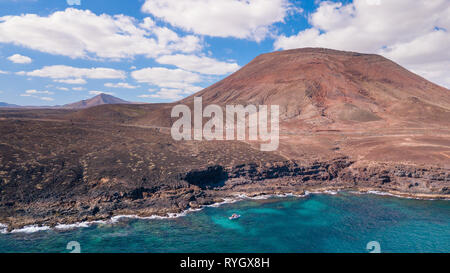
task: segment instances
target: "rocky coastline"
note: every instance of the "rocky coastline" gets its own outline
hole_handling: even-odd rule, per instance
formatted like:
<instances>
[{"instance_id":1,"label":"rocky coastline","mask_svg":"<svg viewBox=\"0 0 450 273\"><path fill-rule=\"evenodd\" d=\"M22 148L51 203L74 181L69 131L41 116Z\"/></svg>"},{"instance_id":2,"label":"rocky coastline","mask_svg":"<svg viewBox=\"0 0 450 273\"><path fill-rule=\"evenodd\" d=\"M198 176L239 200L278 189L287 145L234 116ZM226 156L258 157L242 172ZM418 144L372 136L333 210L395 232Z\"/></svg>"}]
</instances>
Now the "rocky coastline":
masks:
<instances>
[{"instance_id":1,"label":"rocky coastline","mask_svg":"<svg viewBox=\"0 0 450 273\"><path fill-rule=\"evenodd\" d=\"M2 206L13 205L15 214L9 217L2 217L0 223L7 225L7 230L12 231L28 226L52 227L86 222L103 221L122 215L132 215L140 217L165 216L181 215L184 211L200 209L205 206L217 204L241 196L253 197L272 195L294 195L303 196L310 191L314 193L344 191L363 193L383 193L407 198L430 199L450 199L450 172L445 169L433 167L418 168L414 166L373 163L365 166L360 163L355 163L345 156L328 161L319 161L304 165L291 161L268 163L264 165L250 164L231 167L215 166L188 171L181 179L180 187L169 189L161 189L140 187L126 192L104 191L95 198L86 198L81 196L69 201L50 201L26 203L2 204Z\"/></svg>"}]
</instances>

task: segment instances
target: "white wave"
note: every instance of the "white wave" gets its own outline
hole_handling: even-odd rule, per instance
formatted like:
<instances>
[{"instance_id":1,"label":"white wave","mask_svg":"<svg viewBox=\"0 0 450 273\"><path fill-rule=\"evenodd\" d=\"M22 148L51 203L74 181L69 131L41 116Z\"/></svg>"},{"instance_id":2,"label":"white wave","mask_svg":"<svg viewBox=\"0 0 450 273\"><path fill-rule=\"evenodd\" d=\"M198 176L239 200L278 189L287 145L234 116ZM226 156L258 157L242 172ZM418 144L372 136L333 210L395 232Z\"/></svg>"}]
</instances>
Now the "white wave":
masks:
<instances>
[{"instance_id":1,"label":"white wave","mask_svg":"<svg viewBox=\"0 0 450 273\"><path fill-rule=\"evenodd\" d=\"M0 222L0 234L6 234L7 232L7 230L8 226L4 224L1 224Z\"/></svg>"},{"instance_id":2,"label":"white wave","mask_svg":"<svg viewBox=\"0 0 450 273\"><path fill-rule=\"evenodd\" d=\"M383 196L393 196L397 197L397 196L393 194L388 192L384 192L380 191L371 190L366 192L369 194L371 194ZM411 199L411 197L405 196L404 197L404 198Z\"/></svg>"},{"instance_id":3,"label":"white wave","mask_svg":"<svg viewBox=\"0 0 450 273\"><path fill-rule=\"evenodd\" d=\"M52 229L48 226L44 226L32 225L30 226L26 226L20 229L12 230L11 233L34 233L36 232L49 230Z\"/></svg>"},{"instance_id":4,"label":"white wave","mask_svg":"<svg viewBox=\"0 0 450 273\"><path fill-rule=\"evenodd\" d=\"M367 194L367 192L355 191L348 191L348 193L356 195L360 195Z\"/></svg>"},{"instance_id":5,"label":"white wave","mask_svg":"<svg viewBox=\"0 0 450 273\"><path fill-rule=\"evenodd\" d=\"M59 224L54 228L57 230L67 230L81 228L85 228L97 224L114 224L123 219L155 220L173 219L186 216L189 213L200 211L206 207L211 207L216 208L225 204L230 204L245 200L263 200L271 198L281 198L290 197L303 198L308 196L311 194L325 194L336 195L341 191L324 190L326 191L306 191L302 194L287 193L285 194L265 194L251 197L245 194L237 194L232 198L224 198L222 202L215 203L210 205L205 205L195 209L191 208L179 213L168 213L167 216L153 215L146 217L135 215L119 215L111 217L110 219L105 221L101 220L88 222L81 222L73 224ZM51 228L47 226L40 226L34 225L32 226L27 226L23 228L11 231L10 233L32 233L42 231L50 230ZM425 200L422 198L416 198L394 194L387 192L375 191L373 190L364 192L360 191L347 191L352 194L370 194L390 196L402 198ZM8 225L0 224L0 234L6 234ZM436 200L434 199L424 199L427 200Z\"/></svg>"},{"instance_id":6,"label":"white wave","mask_svg":"<svg viewBox=\"0 0 450 273\"><path fill-rule=\"evenodd\" d=\"M55 229L60 230L68 230L80 228L86 228L90 226L90 223L86 222L80 222L82 223L68 224L57 224L59 225L55 226Z\"/></svg>"},{"instance_id":7,"label":"white wave","mask_svg":"<svg viewBox=\"0 0 450 273\"><path fill-rule=\"evenodd\" d=\"M325 194L332 195L336 195L341 191L326 190L322 190L324 191L311 191L313 192L306 191L307 195L312 194Z\"/></svg>"},{"instance_id":8,"label":"white wave","mask_svg":"<svg viewBox=\"0 0 450 273\"><path fill-rule=\"evenodd\" d=\"M145 217L136 215L120 215L114 216L108 221L107 221L103 223L109 224L113 224L119 222L120 220L127 219L151 220L153 220L173 219L186 216L189 213L199 211L203 208L193 209L191 208L179 213L168 213L167 216L153 215Z\"/></svg>"},{"instance_id":9,"label":"white wave","mask_svg":"<svg viewBox=\"0 0 450 273\"><path fill-rule=\"evenodd\" d=\"M233 198L233 203L237 201L246 200L244 199L257 200L264 200L272 198L280 198L293 197L302 198L307 196L308 194L309 196L309 192L306 191L303 195L291 193L279 194L265 194L251 197L245 194L239 194L235 196L238 198L234 199ZM222 203L218 203L220 204L224 203L223 201Z\"/></svg>"},{"instance_id":10,"label":"white wave","mask_svg":"<svg viewBox=\"0 0 450 273\"><path fill-rule=\"evenodd\" d=\"M416 197L404 195L396 194L391 193L387 192L372 190L368 190L370 191L348 191L350 192L348 193L361 195L366 194L370 194L382 196L387 196L405 199L421 200L432 201L434 201L438 199L430 198ZM450 199L446 198L442 199L445 200L450 200Z\"/></svg>"},{"instance_id":11,"label":"white wave","mask_svg":"<svg viewBox=\"0 0 450 273\"><path fill-rule=\"evenodd\" d=\"M245 195L239 194L234 198L224 198L222 202L215 203L210 205L206 205L203 207L211 207L216 208L226 204L230 204L235 203L239 201L241 201L247 198Z\"/></svg>"}]
</instances>

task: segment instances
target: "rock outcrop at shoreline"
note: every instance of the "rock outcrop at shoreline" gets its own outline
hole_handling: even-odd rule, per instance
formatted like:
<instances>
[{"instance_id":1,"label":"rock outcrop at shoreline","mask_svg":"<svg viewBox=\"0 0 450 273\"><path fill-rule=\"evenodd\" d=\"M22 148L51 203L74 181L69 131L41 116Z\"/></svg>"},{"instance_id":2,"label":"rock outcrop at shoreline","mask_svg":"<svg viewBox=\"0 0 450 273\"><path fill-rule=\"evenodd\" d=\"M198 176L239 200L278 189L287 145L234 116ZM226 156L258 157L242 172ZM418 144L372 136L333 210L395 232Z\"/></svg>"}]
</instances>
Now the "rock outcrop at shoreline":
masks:
<instances>
[{"instance_id":1,"label":"rock outcrop at shoreline","mask_svg":"<svg viewBox=\"0 0 450 273\"><path fill-rule=\"evenodd\" d=\"M190 171L175 185L154 186L150 183L145 183L140 187L93 187L87 196L82 194L74 195L70 198L60 198L52 197L37 201L18 202L3 200L0 204L3 213L9 210L10 214L2 214L0 222L7 224L9 229L16 229L31 225L43 225L53 227L59 224L71 224L101 220L107 220L116 215L137 215L143 217L149 217L155 215L165 216L176 213L180 213L188 209L195 209L221 202L225 199L234 197L238 194L249 196L293 194L303 195L307 191L317 192L346 190L351 191L373 191L388 192L402 196L420 198L439 198L446 199L450 197L450 171L443 169L430 167L414 168L410 166L399 165L391 166L383 164L374 166L358 167L348 158L344 157L322 162L317 161L307 165L301 165L293 161L286 161L267 163L263 165L249 164L242 164L232 167L214 166ZM87 177L80 177L81 181L89 181Z\"/></svg>"}]
</instances>

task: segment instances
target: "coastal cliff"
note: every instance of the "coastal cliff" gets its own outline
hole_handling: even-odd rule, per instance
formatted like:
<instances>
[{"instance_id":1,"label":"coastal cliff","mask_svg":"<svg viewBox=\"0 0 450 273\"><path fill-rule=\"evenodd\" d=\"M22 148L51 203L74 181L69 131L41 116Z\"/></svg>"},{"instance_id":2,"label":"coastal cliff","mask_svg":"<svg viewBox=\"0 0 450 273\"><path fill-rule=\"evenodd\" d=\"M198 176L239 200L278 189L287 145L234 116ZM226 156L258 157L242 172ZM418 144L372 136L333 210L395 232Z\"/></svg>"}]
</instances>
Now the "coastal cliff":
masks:
<instances>
[{"instance_id":1,"label":"coastal cliff","mask_svg":"<svg viewBox=\"0 0 450 273\"><path fill-rule=\"evenodd\" d=\"M82 174L68 178L66 171L62 171L53 179L76 179L71 181L72 185L87 183L86 188L80 189L75 187L62 191L55 189L37 201L28 199L20 200L3 198L0 204L2 208L1 222L8 225L10 230L32 225L43 225L53 227L59 224L71 224L101 220L107 220L114 216L123 215L135 215L143 217L174 215L189 209L197 209L203 206L218 203L244 195L251 197L266 195L281 195L288 194L303 195L307 192L350 191L366 192L373 191L390 193L405 197L420 198L446 199L450 197L450 172L446 169L424 166L420 168L404 165L375 164L364 166L355 163L348 158L343 157L328 161L316 161L305 166L293 161L284 161L261 164L241 164L233 167L213 166L202 169L194 169L184 174L179 173L178 180L163 180L159 184L146 177L147 173L140 173L143 177L140 184L132 186L128 183L117 178L102 178L98 183L90 183L91 178Z\"/></svg>"}]
</instances>

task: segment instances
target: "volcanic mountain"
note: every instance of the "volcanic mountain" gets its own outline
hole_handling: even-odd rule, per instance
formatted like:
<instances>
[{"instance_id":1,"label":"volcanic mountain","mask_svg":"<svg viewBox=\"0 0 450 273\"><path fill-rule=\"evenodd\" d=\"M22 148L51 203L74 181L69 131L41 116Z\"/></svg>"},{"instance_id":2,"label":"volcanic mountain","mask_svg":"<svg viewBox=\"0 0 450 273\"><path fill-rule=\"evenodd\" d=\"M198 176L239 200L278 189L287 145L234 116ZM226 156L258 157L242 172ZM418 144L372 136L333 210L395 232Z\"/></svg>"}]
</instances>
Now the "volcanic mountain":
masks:
<instances>
[{"instance_id":1,"label":"volcanic mountain","mask_svg":"<svg viewBox=\"0 0 450 273\"><path fill-rule=\"evenodd\" d=\"M304 48L264 54L257 57L237 72L217 83L182 101L184 103L191 103L194 96L203 97L203 104L217 104L222 105L231 104L280 105L281 116L284 121L300 120L300 124L314 126L347 124L364 123L382 120L388 122L409 121L417 121L440 124L450 124L450 91L430 82L382 56L315 48Z\"/></svg>"},{"instance_id":2,"label":"volcanic mountain","mask_svg":"<svg viewBox=\"0 0 450 273\"><path fill-rule=\"evenodd\" d=\"M381 162L399 162L444 164L449 167L450 149L449 133L450 123L450 90L430 82L382 56L315 48L305 48L269 53L258 56L243 68L219 82L193 95L173 104L131 105L107 105L84 110L72 115L73 120L108 121L147 127L170 127L174 120L170 118L172 107L177 104L185 104L192 107L194 96L202 97L204 105L216 104L221 105L279 105L281 117L281 136L279 152L288 159L296 159L331 158L343 155L352 157L356 160L367 160Z\"/></svg>"},{"instance_id":3,"label":"volcanic mountain","mask_svg":"<svg viewBox=\"0 0 450 273\"><path fill-rule=\"evenodd\" d=\"M176 103L192 105L194 97L202 97L204 105L215 104L222 105L279 105L283 128L309 130L327 130L364 128L369 123L385 128L395 126L405 127L430 126L450 126L450 91L427 80L411 72L390 60L378 55L348 52L317 48L305 48L276 52L260 55L234 74L199 92ZM167 126L171 125L170 112L173 104L145 106L122 106L124 113L137 112L130 115L134 124ZM94 108L76 115L91 118L101 117L93 112L99 111ZM121 108L109 107L109 111L114 112L110 117L123 116Z\"/></svg>"},{"instance_id":4,"label":"volcanic mountain","mask_svg":"<svg viewBox=\"0 0 450 273\"><path fill-rule=\"evenodd\" d=\"M110 104L129 104L130 102L125 101L116 97L106 94L102 93L90 99L86 100L84 100L70 104L64 105L63 108L72 109L81 109L88 108L101 105Z\"/></svg>"}]
</instances>

